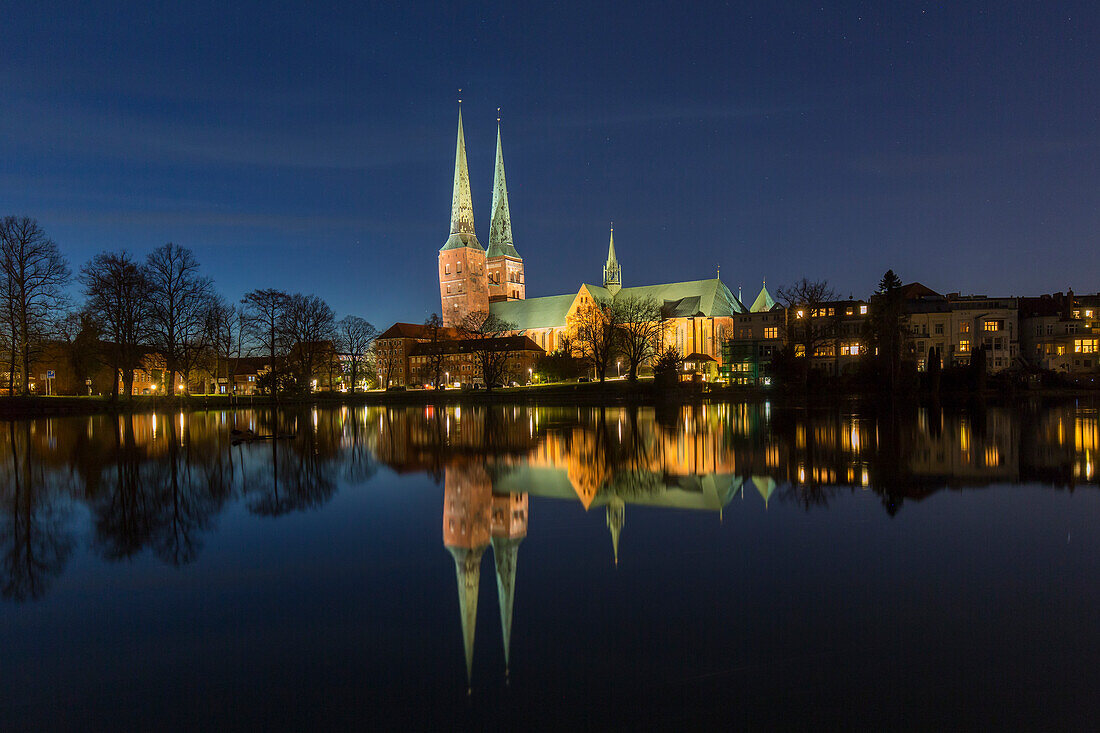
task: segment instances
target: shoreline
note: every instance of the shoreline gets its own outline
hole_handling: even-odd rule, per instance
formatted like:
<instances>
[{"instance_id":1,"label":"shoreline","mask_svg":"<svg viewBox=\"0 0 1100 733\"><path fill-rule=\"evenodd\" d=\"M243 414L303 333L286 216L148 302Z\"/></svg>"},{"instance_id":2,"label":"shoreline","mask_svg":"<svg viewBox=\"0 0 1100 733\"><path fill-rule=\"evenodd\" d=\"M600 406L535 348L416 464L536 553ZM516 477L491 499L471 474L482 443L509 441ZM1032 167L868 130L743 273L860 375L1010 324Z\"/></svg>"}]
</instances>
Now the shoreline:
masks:
<instances>
[{"instance_id":1,"label":"shoreline","mask_svg":"<svg viewBox=\"0 0 1100 733\"><path fill-rule=\"evenodd\" d=\"M660 389L651 381L633 383L616 381L512 387L487 392L482 390L438 390L377 391L354 393L319 393L306 396L273 398L265 395L233 398L221 395L193 395L180 397L142 396L114 401L107 397L53 396L0 397L0 420L14 420L40 417L172 411L190 412L223 409L282 408L366 405L404 407L424 405L457 404L485 405L494 404L546 406L671 406L701 403L757 403L767 401L784 406L813 406L841 402L871 403L894 402L906 405L938 404L952 406L976 401L994 404L1032 399L1079 400L1100 404L1100 389L1038 389L1014 391L988 390L982 393L958 392L940 394L937 401L929 394L904 395L892 400L890 396L872 392L845 390L827 390L810 393L751 387L721 387L704 389L695 384Z\"/></svg>"}]
</instances>

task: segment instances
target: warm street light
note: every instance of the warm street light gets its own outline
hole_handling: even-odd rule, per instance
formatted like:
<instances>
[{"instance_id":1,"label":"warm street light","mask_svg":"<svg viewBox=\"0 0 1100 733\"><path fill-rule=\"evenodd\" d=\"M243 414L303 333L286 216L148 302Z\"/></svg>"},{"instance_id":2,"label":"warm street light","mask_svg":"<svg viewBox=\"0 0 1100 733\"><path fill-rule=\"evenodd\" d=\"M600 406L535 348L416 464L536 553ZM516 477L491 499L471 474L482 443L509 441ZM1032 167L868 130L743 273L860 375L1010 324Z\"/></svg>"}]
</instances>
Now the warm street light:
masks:
<instances>
[{"instance_id":1,"label":"warm street light","mask_svg":"<svg viewBox=\"0 0 1100 733\"><path fill-rule=\"evenodd\" d=\"M621 377L621 360L617 360L617 377Z\"/></svg>"}]
</instances>

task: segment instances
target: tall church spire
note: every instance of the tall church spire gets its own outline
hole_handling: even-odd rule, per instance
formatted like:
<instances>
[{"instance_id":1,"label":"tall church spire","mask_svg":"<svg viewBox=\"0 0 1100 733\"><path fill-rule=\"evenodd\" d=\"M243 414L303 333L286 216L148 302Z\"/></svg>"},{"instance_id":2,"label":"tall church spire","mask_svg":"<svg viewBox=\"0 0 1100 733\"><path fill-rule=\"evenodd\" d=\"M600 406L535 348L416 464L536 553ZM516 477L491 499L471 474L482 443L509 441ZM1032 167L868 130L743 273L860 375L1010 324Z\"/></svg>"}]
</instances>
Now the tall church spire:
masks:
<instances>
[{"instance_id":1,"label":"tall church spire","mask_svg":"<svg viewBox=\"0 0 1100 733\"><path fill-rule=\"evenodd\" d=\"M461 110L460 106L459 113L451 215L450 234L475 234L471 191L465 146Z\"/></svg>"},{"instance_id":2,"label":"tall church spire","mask_svg":"<svg viewBox=\"0 0 1100 733\"><path fill-rule=\"evenodd\" d=\"M502 147L500 121L498 116L498 122L496 148L496 157L492 201L492 206L489 241L487 252L487 257L502 256L520 257L514 248Z\"/></svg>"},{"instance_id":3,"label":"tall church spire","mask_svg":"<svg viewBox=\"0 0 1100 733\"><path fill-rule=\"evenodd\" d=\"M608 254L604 269L604 287L608 289L613 297L621 288L621 267L617 260L615 251L612 225L611 229Z\"/></svg>"}]
</instances>

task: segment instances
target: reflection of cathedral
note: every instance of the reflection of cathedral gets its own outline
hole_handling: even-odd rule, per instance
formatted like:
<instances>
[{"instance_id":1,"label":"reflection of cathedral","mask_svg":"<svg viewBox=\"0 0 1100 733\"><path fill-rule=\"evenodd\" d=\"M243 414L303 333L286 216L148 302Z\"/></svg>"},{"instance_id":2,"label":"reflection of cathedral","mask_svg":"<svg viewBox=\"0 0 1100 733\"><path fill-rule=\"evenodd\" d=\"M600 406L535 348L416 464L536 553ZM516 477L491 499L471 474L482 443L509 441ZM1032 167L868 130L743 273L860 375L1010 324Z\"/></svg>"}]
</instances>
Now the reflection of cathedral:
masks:
<instances>
[{"instance_id":1,"label":"reflection of cathedral","mask_svg":"<svg viewBox=\"0 0 1100 733\"><path fill-rule=\"evenodd\" d=\"M468 682L472 682L472 668L482 560L486 547L492 546L497 582L505 663L510 661L510 640L518 548L527 531L527 494L494 495L488 474L482 464L475 462L463 465L446 467L443 520L443 542L455 561L458 596Z\"/></svg>"}]
</instances>

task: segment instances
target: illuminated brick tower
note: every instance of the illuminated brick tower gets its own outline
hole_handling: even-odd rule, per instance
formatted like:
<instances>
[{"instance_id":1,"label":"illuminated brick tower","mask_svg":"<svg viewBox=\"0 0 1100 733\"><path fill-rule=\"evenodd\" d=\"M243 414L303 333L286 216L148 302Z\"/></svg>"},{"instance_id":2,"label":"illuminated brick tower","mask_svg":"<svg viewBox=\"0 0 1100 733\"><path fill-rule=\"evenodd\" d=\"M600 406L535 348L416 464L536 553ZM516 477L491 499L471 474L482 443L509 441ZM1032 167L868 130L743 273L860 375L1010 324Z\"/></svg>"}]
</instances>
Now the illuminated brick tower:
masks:
<instances>
[{"instance_id":1,"label":"illuminated brick tower","mask_svg":"<svg viewBox=\"0 0 1100 733\"><path fill-rule=\"evenodd\" d=\"M475 234L474 219L461 113L461 108L459 114L450 229L450 235L439 253L438 265L443 323L447 326L457 326L469 313L489 311L489 300L486 272L486 253Z\"/></svg>"},{"instance_id":2,"label":"illuminated brick tower","mask_svg":"<svg viewBox=\"0 0 1100 733\"><path fill-rule=\"evenodd\" d=\"M493 302L525 299L524 265L523 261L514 246L513 241L501 140L500 121L498 116L496 156L489 241L486 257L487 263L489 300Z\"/></svg>"}]
</instances>

